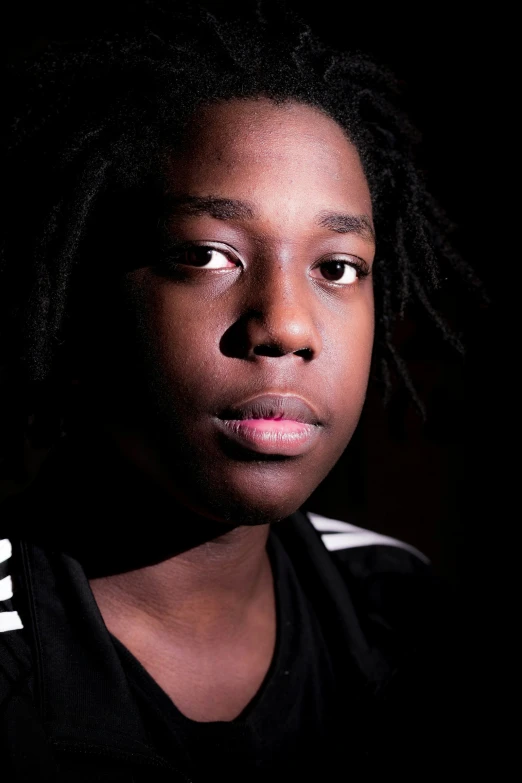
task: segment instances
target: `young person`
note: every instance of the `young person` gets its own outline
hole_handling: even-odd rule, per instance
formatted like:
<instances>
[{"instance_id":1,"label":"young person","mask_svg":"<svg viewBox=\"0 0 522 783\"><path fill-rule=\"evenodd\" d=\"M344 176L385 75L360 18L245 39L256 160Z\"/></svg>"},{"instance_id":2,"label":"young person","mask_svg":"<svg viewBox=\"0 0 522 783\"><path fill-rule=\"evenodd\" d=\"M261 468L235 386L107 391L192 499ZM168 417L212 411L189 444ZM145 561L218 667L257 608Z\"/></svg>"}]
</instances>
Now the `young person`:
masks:
<instances>
[{"instance_id":1,"label":"young person","mask_svg":"<svg viewBox=\"0 0 522 783\"><path fill-rule=\"evenodd\" d=\"M34 480L2 505L0 645L0 757L11 781L291 780L320 774L336 781L394 772L417 777L445 765L456 703L458 678L446 606L423 555L404 543L299 509L336 462L354 433L364 400L372 358L387 379L390 365L408 385L408 376L391 340L393 320L411 297L421 301L454 344L459 345L430 304L429 294L443 276L470 274L446 246L444 219L433 205L412 163L410 129L391 101L393 82L361 56L328 51L292 18L252 15L251 20L225 25L197 7L174 14L160 4L147 6L142 19L122 20L118 34L46 49L13 84L26 103L16 113L8 159L9 203L2 263L2 359L8 381L20 391L19 415L28 417L27 440L48 450Z\"/></svg>"}]
</instances>

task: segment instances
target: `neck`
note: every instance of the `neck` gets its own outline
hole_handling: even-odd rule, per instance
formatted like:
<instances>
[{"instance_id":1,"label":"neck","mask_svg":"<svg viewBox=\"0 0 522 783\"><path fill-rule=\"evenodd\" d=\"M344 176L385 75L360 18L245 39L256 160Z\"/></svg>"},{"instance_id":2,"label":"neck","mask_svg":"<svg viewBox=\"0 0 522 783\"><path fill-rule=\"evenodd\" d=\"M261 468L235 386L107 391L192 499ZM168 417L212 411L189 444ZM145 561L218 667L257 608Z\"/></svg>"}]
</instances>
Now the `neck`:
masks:
<instances>
[{"instance_id":1,"label":"neck","mask_svg":"<svg viewBox=\"0 0 522 783\"><path fill-rule=\"evenodd\" d=\"M266 549L268 526L238 527L217 538L200 545L157 564L126 573L91 580L91 586L97 602L110 630L120 637L132 625L145 625L162 633L194 634L207 640L228 633L241 626L250 611L271 587L271 571Z\"/></svg>"},{"instance_id":2,"label":"neck","mask_svg":"<svg viewBox=\"0 0 522 783\"><path fill-rule=\"evenodd\" d=\"M228 721L238 716L259 690L273 659L276 641L276 610L273 578L266 550L267 526L255 528L239 527L220 537L202 544L156 565L148 566L132 572L90 580L93 594L107 628L140 662L185 716L195 721Z\"/></svg>"},{"instance_id":3,"label":"neck","mask_svg":"<svg viewBox=\"0 0 522 783\"><path fill-rule=\"evenodd\" d=\"M258 690L267 673L274 653L276 637L276 610L273 578L267 551L268 524L249 527L208 520L185 509L160 485L127 461L117 460L108 450L100 468L100 487L93 480L83 459L87 477L96 488L94 504L82 502L89 493L84 491L78 495L85 524L79 541L72 542L90 580L94 597L108 630L129 649L185 715L196 720L228 720L237 717Z\"/></svg>"}]
</instances>

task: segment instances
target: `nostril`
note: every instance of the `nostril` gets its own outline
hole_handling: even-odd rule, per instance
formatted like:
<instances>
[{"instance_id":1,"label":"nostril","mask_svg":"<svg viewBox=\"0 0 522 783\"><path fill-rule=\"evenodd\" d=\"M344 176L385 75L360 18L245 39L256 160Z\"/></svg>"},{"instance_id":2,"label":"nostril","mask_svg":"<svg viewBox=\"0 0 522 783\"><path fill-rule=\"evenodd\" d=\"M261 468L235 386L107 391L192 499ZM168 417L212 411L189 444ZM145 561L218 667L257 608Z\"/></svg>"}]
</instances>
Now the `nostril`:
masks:
<instances>
[{"instance_id":1,"label":"nostril","mask_svg":"<svg viewBox=\"0 0 522 783\"><path fill-rule=\"evenodd\" d=\"M276 344L259 344L253 349L253 353L258 356L277 357L281 357L290 353L301 357L307 360L313 359L313 353L312 349L308 348L299 349L295 351L287 351L282 347L281 347Z\"/></svg>"},{"instance_id":2,"label":"nostril","mask_svg":"<svg viewBox=\"0 0 522 783\"><path fill-rule=\"evenodd\" d=\"M256 346L253 351L255 355L273 357L279 357L284 355L286 352L276 345L272 344L261 344Z\"/></svg>"}]
</instances>

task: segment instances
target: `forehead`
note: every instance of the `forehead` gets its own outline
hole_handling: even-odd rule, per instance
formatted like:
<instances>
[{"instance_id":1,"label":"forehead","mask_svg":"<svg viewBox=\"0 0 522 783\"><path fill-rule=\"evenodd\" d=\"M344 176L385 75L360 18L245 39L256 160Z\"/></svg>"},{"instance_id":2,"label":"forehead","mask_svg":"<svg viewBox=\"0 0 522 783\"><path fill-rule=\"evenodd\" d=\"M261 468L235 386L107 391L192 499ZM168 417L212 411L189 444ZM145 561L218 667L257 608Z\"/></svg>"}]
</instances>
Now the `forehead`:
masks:
<instances>
[{"instance_id":1,"label":"forehead","mask_svg":"<svg viewBox=\"0 0 522 783\"><path fill-rule=\"evenodd\" d=\"M183 143L171 157L169 171L170 187L203 196L210 190L216 194L235 195L264 200L271 193L273 197L285 198L285 193L293 202L300 196L302 200L321 201L325 208L339 206L339 201L350 202L360 212L371 215L371 201L367 183L358 153L344 131L334 120L318 109L295 102L276 103L267 98L225 101L199 109L188 124Z\"/></svg>"}]
</instances>

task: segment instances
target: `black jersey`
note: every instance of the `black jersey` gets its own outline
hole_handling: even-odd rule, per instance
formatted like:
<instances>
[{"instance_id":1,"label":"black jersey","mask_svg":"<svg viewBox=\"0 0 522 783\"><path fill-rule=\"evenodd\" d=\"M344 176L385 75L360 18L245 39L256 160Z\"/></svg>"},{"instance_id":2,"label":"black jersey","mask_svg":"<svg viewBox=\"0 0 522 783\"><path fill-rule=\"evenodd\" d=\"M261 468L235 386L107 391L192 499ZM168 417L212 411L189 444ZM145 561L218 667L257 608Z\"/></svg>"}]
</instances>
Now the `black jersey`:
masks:
<instances>
[{"instance_id":1,"label":"black jersey","mask_svg":"<svg viewBox=\"0 0 522 783\"><path fill-rule=\"evenodd\" d=\"M313 779L324 775L326 780L369 780L378 775L396 772L404 778L427 778L445 769L452 745L456 711L454 664L446 605L426 559L411 546L343 522L300 512L273 527L268 544L274 577L277 607L277 639L273 662L258 693L237 719L229 722L197 723L186 718L128 650L107 631L81 563L71 555L21 539L0 541L0 759L9 781L172 781L260 781Z\"/></svg>"}]
</instances>

